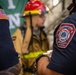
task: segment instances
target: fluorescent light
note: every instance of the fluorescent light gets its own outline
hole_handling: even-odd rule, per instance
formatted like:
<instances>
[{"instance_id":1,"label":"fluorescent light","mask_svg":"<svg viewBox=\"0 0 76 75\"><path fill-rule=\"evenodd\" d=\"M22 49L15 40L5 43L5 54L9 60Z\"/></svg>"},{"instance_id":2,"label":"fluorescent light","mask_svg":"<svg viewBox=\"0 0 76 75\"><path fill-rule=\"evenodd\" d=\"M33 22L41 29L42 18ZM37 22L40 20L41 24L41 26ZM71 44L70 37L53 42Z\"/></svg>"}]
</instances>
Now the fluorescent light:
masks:
<instances>
[{"instance_id":1,"label":"fluorescent light","mask_svg":"<svg viewBox=\"0 0 76 75\"><path fill-rule=\"evenodd\" d=\"M56 6L59 2L59 0L53 0L53 6Z\"/></svg>"}]
</instances>

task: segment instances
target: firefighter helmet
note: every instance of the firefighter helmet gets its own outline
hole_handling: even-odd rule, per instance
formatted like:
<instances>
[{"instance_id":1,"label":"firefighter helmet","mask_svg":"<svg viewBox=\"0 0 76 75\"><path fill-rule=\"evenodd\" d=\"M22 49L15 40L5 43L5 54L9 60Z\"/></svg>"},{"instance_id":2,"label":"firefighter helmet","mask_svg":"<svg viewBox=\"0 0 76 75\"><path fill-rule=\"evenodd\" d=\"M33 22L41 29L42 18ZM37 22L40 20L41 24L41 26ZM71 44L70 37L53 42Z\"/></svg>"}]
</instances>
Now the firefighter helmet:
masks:
<instances>
[{"instance_id":1,"label":"firefighter helmet","mask_svg":"<svg viewBox=\"0 0 76 75\"><path fill-rule=\"evenodd\" d=\"M39 0L30 0L26 5L24 9L24 12L22 16L26 16L29 15L30 12L32 16L33 15L42 14L47 12L46 7L44 4L45 3L43 3Z\"/></svg>"}]
</instances>

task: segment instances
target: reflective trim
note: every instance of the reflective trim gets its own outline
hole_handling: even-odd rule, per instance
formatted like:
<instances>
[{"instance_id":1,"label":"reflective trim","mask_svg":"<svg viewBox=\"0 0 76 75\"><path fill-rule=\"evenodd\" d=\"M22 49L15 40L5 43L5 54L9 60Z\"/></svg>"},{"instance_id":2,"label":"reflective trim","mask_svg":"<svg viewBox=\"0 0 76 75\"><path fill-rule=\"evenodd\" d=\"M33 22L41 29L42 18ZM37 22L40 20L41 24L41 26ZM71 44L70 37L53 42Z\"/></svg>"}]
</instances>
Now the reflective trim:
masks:
<instances>
[{"instance_id":1,"label":"reflective trim","mask_svg":"<svg viewBox=\"0 0 76 75\"><path fill-rule=\"evenodd\" d=\"M30 12L32 15L40 14L42 13L38 10L32 10L30 11L25 11L23 14L23 16L29 15Z\"/></svg>"},{"instance_id":2,"label":"reflective trim","mask_svg":"<svg viewBox=\"0 0 76 75\"><path fill-rule=\"evenodd\" d=\"M30 53L23 56L20 57L22 58L35 58L40 54L42 54L46 52L44 51L40 51L38 52L30 52Z\"/></svg>"}]
</instances>

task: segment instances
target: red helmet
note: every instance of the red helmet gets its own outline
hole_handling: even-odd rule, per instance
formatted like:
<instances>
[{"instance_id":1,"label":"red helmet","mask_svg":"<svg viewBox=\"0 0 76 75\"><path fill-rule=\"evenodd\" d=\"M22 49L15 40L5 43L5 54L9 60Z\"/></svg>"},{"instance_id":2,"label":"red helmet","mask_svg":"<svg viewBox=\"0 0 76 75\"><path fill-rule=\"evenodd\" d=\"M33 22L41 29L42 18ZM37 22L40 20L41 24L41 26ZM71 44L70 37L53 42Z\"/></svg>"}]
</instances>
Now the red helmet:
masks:
<instances>
[{"instance_id":1,"label":"red helmet","mask_svg":"<svg viewBox=\"0 0 76 75\"><path fill-rule=\"evenodd\" d=\"M46 6L43 4L45 3L43 3L39 0L30 0L26 5L24 9L24 12L22 16L30 15L28 14L31 13L33 15L45 13L48 12L46 10Z\"/></svg>"}]
</instances>

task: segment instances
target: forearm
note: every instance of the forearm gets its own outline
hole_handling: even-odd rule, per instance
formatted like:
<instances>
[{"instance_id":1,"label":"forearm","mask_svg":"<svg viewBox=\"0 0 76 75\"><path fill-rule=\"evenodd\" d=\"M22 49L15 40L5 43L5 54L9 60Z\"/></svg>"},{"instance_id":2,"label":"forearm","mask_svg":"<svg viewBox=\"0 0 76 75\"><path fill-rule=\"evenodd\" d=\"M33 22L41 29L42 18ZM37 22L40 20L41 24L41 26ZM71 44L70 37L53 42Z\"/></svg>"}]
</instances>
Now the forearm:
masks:
<instances>
[{"instance_id":1,"label":"forearm","mask_svg":"<svg viewBox=\"0 0 76 75\"><path fill-rule=\"evenodd\" d=\"M61 74L52 70L47 68L47 66L49 63L49 59L47 57L43 57L39 59L41 60L38 61L37 71L37 75L64 75L62 74Z\"/></svg>"},{"instance_id":2,"label":"forearm","mask_svg":"<svg viewBox=\"0 0 76 75\"><path fill-rule=\"evenodd\" d=\"M49 61L47 57L43 57L38 61L37 70L37 74L40 75L45 75L45 72L47 68L46 69L46 65L50 62ZM44 59L45 59L45 60L44 61ZM42 62L42 60L43 60L43 61Z\"/></svg>"}]
</instances>

